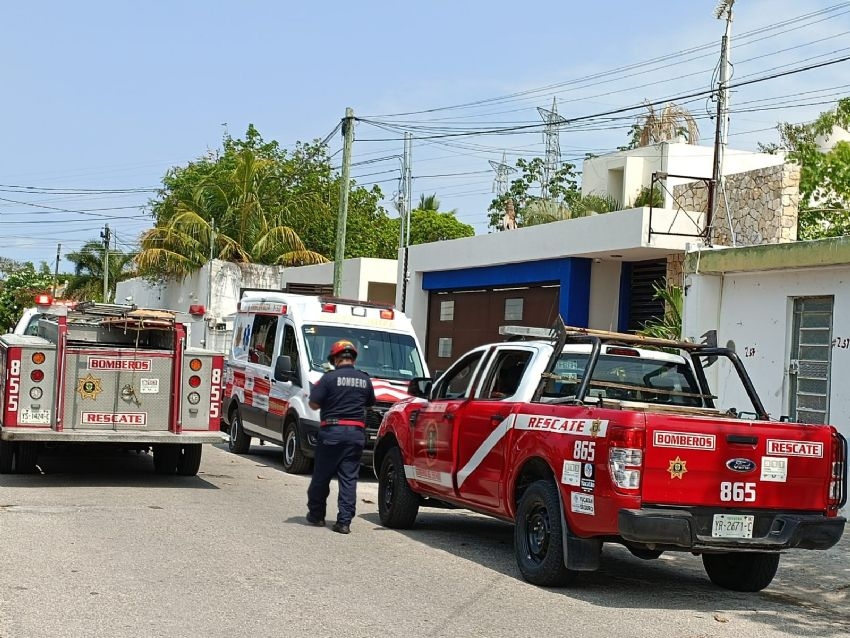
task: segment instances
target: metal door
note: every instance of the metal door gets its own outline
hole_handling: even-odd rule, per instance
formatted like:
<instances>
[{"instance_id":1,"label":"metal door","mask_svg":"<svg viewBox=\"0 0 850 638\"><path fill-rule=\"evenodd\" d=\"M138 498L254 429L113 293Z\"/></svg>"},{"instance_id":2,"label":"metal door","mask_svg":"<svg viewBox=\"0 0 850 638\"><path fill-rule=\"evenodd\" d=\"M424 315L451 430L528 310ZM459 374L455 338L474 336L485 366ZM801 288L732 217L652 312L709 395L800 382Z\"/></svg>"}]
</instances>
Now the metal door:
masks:
<instances>
[{"instance_id":1,"label":"metal door","mask_svg":"<svg viewBox=\"0 0 850 638\"><path fill-rule=\"evenodd\" d=\"M833 295L821 297L802 297L794 299L790 359L788 369L790 384L789 411L792 419L798 422L809 423L827 423L829 416L829 403L833 307L834 301Z\"/></svg>"}]
</instances>

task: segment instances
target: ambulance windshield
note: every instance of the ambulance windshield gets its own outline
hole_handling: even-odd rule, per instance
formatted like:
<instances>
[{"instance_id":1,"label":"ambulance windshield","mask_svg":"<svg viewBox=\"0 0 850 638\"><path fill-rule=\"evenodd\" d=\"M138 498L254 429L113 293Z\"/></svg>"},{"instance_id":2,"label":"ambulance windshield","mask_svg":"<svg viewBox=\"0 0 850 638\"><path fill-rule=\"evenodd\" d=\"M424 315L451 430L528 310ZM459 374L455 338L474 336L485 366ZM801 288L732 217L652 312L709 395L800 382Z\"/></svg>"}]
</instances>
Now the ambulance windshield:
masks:
<instances>
[{"instance_id":1,"label":"ambulance windshield","mask_svg":"<svg viewBox=\"0 0 850 638\"><path fill-rule=\"evenodd\" d=\"M329 369L327 355L333 343L342 339L350 340L355 346L358 352L356 367L367 372L371 377L393 380L410 380L411 378L424 376L422 361L414 339L409 335L377 330L335 325L304 325L303 332L307 353L312 370L325 371Z\"/></svg>"}]
</instances>

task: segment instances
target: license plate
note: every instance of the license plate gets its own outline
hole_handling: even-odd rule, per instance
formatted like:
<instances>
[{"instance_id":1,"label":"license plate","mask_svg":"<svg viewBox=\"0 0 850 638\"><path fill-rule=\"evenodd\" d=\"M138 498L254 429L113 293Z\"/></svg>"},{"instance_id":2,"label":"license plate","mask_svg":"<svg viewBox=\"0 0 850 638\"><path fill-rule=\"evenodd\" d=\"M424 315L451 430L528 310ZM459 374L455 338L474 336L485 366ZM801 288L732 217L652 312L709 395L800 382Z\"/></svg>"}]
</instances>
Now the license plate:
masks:
<instances>
[{"instance_id":1,"label":"license plate","mask_svg":"<svg viewBox=\"0 0 850 638\"><path fill-rule=\"evenodd\" d=\"M27 408L19 410L18 417L18 422L22 424L50 424L51 410L34 410Z\"/></svg>"},{"instance_id":2,"label":"license plate","mask_svg":"<svg viewBox=\"0 0 850 638\"><path fill-rule=\"evenodd\" d=\"M753 533L754 515L748 515L714 514L713 518L712 537L719 538L753 538Z\"/></svg>"}]
</instances>

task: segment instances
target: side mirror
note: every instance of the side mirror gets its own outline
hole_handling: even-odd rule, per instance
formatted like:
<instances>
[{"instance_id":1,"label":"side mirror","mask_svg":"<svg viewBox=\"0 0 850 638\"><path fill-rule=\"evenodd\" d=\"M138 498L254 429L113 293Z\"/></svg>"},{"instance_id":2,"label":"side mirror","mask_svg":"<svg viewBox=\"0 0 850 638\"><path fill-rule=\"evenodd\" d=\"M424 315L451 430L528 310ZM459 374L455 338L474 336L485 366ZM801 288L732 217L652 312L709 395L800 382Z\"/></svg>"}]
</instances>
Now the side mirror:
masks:
<instances>
[{"instance_id":1,"label":"side mirror","mask_svg":"<svg viewBox=\"0 0 850 638\"><path fill-rule=\"evenodd\" d=\"M274 373L274 379L277 381L294 381L295 375L292 370L292 364L290 356L286 355L281 355L276 358Z\"/></svg>"},{"instance_id":2,"label":"side mirror","mask_svg":"<svg viewBox=\"0 0 850 638\"><path fill-rule=\"evenodd\" d=\"M411 396L428 399L432 386L432 379L425 377L417 377L419 378L414 378L409 381L407 392Z\"/></svg>"}]
</instances>

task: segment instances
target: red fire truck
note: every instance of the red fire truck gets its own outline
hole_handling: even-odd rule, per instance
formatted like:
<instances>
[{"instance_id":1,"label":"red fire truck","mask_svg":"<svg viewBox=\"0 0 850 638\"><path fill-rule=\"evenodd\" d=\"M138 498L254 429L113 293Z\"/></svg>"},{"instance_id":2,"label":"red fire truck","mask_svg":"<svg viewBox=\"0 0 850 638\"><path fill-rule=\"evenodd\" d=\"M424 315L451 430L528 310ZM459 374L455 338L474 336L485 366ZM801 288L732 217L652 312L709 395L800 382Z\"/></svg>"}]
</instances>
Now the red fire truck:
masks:
<instances>
[{"instance_id":1,"label":"red fire truck","mask_svg":"<svg viewBox=\"0 0 850 638\"><path fill-rule=\"evenodd\" d=\"M413 525L420 507L463 507L513 522L515 553L520 573L530 582L545 586L565 585L580 572L598 569L603 543L620 543L640 558L653 559L670 550L700 555L709 578L717 585L737 591L760 591L772 581L784 549L829 549L841 538L846 520L839 514L847 499L847 441L830 425L791 423L768 416L739 358L731 349L576 328L539 332L514 326L511 332L538 338L485 345L466 353L436 381L413 380L410 391L420 397L401 401L388 410L379 431L374 456L379 482L379 514L383 525L402 529ZM723 379L724 406L708 386L708 377ZM732 391L732 379L738 379L740 390Z\"/></svg>"},{"instance_id":2,"label":"red fire truck","mask_svg":"<svg viewBox=\"0 0 850 638\"><path fill-rule=\"evenodd\" d=\"M223 355L209 351L185 347L187 326L173 313L159 310L146 310L124 305L82 303L73 308L51 305L49 299L41 298L42 315L35 335L6 334L0 338L0 473L30 473L36 470L39 452L44 444L75 444L110 443L153 452L153 465L158 474L196 475L200 464L203 443L221 442L220 420Z\"/></svg>"}]
</instances>

